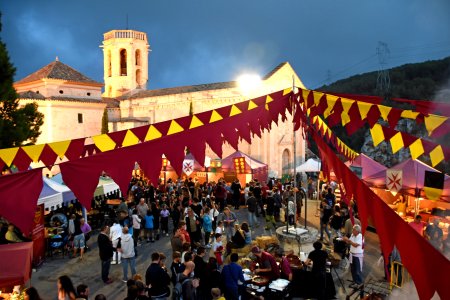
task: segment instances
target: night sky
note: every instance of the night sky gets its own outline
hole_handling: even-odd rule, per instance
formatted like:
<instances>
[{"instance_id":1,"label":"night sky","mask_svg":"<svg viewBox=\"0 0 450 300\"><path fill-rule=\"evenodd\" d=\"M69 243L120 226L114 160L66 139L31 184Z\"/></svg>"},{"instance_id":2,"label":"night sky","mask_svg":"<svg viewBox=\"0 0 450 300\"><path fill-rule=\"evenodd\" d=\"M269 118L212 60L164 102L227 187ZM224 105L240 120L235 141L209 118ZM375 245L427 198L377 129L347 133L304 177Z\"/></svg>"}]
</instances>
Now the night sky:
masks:
<instances>
[{"instance_id":1,"label":"night sky","mask_svg":"<svg viewBox=\"0 0 450 300\"><path fill-rule=\"evenodd\" d=\"M386 62L386 68L450 56L450 0L444 0L379 0L375 1L299 0L129 0L125 1L107 0L84 0L72 1L50 0L1 0L0 5L3 27L0 35L9 52L10 58L17 70L15 80L19 80L51 62L58 56L60 61L76 69L96 81L103 82L103 55L100 46L105 32L115 29L127 29L131 29L147 32L151 49L149 60L149 89L236 80L242 73L255 73L263 76L280 63L287 61L292 65L306 86L312 88L356 74L378 70L380 65L376 51L379 41L386 43L390 53Z\"/></svg>"}]
</instances>

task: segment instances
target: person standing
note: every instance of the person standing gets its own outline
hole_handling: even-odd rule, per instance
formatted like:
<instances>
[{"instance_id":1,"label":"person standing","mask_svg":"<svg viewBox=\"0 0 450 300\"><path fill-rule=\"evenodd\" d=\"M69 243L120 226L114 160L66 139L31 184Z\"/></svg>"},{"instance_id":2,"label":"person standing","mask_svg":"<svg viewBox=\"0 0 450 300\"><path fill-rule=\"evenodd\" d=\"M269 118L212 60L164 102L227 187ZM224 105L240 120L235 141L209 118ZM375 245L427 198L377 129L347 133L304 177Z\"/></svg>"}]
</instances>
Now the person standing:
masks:
<instances>
[{"instance_id":1,"label":"person standing","mask_svg":"<svg viewBox=\"0 0 450 300\"><path fill-rule=\"evenodd\" d=\"M81 224L80 220L81 220L80 216L77 215L75 219L74 220L74 237L73 242L74 246L73 251L73 257L76 257L77 250L79 249L80 251L80 255L79 259L82 261L85 248L85 237L83 232L81 229Z\"/></svg>"},{"instance_id":2,"label":"person standing","mask_svg":"<svg viewBox=\"0 0 450 300\"><path fill-rule=\"evenodd\" d=\"M438 227L439 220L436 218L430 218L429 223L430 224L426 227L424 235L434 247L438 250L442 251L443 241L443 233L442 229Z\"/></svg>"},{"instance_id":3,"label":"person standing","mask_svg":"<svg viewBox=\"0 0 450 300\"><path fill-rule=\"evenodd\" d=\"M179 281L182 285L182 299L185 300L195 300L199 299L197 291L197 289L199 286L199 280L197 279L190 279L191 277L191 273L193 273L195 268L195 263L191 261L189 261L185 263L185 269L181 274L179 280Z\"/></svg>"},{"instance_id":4,"label":"person standing","mask_svg":"<svg viewBox=\"0 0 450 300\"><path fill-rule=\"evenodd\" d=\"M236 210L240 209L239 208L241 192L242 188L238 179L237 177L231 185L232 194L233 200L233 205Z\"/></svg>"},{"instance_id":5,"label":"person standing","mask_svg":"<svg viewBox=\"0 0 450 300\"><path fill-rule=\"evenodd\" d=\"M83 232L85 240L85 249L86 251L90 248L87 245L87 241L90 239L91 233L92 230L90 225L86 222L84 218L81 218L80 221L80 227L82 232Z\"/></svg>"},{"instance_id":6,"label":"person standing","mask_svg":"<svg viewBox=\"0 0 450 300\"><path fill-rule=\"evenodd\" d=\"M254 197L253 192L248 192L247 206L248 214L248 218L249 224L252 229L254 229L254 225L256 227L259 227L259 225L256 214L257 208L257 199Z\"/></svg>"},{"instance_id":7,"label":"person standing","mask_svg":"<svg viewBox=\"0 0 450 300\"><path fill-rule=\"evenodd\" d=\"M101 227L101 231L98 237L98 242L97 240L99 250L99 254L101 262L101 277L104 283L109 284L113 281L108 277L111 263L111 260L113 256L114 251L112 243L109 237L109 226L104 225Z\"/></svg>"},{"instance_id":8,"label":"person standing","mask_svg":"<svg viewBox=\"0 0 450 300\"><path fill-rule=\"evenodd\" d=\"M230 241L234 234L234 225L237 220L237 219L236 215L232 212L230 210L228 207L225 207L222 214L221 219L221 221L223 221L226 237L227 241Z\"/></svg>"},{"instance_id":9,"label":"person standing","mask_svg":"<svg viewBox=\"0 0 450 300\"><path fill-rule=\"evenodd\" d=\"M160 264L161 258L159 252L154 252L151 256L152 261L149 267L147 268L145 276L146 285L150 287L149 292L149 296L153 299L165 299L170 293L170 287L169 289L170 281L170 277L166 271L162 268Z\"/></svg>"},{"instance_id":10,"label":"person standing","mask_svg":"<svg viewBox=\"0 0 450 300\"><path fill-rule=\"evenodd\" d=\"M266 203L267 203L266 207L265 218L266 223L265 230L268 230L270 233L272 229L275 230L276 228L276 224L274 216L275 210L275 200L273 196L273 193L270 189L267 193Z\"/></svg>"},{"instance_id":11,"label":"person standing","mask_svg":"<svg viewBox=\"0 0 450 300\"><path fill-rule=\"evenodd\" d=\"M326 251L322 250L322 244L320 241L316 241L313 245L314 251L310 252L306 261L305 262L306 265L310 265L312 261L312 274L314 279L315 287L315 295L319 300L326 299L326 262L328 255Z\"/></svg>"},{"instance_id":12,"label":"person standing","mask_svg":"<svg viewBox=\"0 0 450 300\"><path fill-rule=\"evenodd\" d=\"M123 277L122 281L127 283L128 277L128 265L130 265L131 272L132 278L136 274L135 261L135 257L134 242L132 237L128 230L128 227L124 227L122 230L121 247L117 249L121 254L122 259L123 261L122 265L123 271Z\"/></svg>"},{"instance_id":13,"label":"person standing","mask_svg":"<svg viewBox=\"0 0 450 300\"><path fill-rule=\"evenodd\" d=\"M163 204L162 209L160 213L161 219L161 230L163 235L168 236L169 236L168 231L168 224L170 213L168 209L166 204Z\"/></svg>"},{"instance_id":14,"label":"person standing","mask_svg":"<svg viewBox=\"0 0 450 300\"><path fill-rule=\"evenodd\" d=\"M239 300L239 287L244 284L245 280L243 276L242 267L237 264L238 258L239 258L237 253L232 253L230 257L231 262L223 267L222 272L222 280L225 286L225 299L230 300Z\"/></svg>"},{"instance_id":15,"label":"person standing","mask_svg":"<svg viewBox=\"0 0 450 300\"><path fill-rule=\"evenodd\" d=\"M122 234L122 228L118 220L114 220L113 224L110 229L110 238L112 242L114 248L117 249L117 247L120 241ZM121 253L116 250L115 249L114 254L115 254L111 264L120 264L121 262Z\"/></svg>"},{"instance_id":16,"label":"person standing","mask_svg":"<svg viewBox=\"0 0 450 300\"><path fill-rule=\"evenodd\" d=\"M203 219L203 224L204 238L205 248L211 248L210 239L211 234L212 230L212 220L210 214L210 208L208 207L206 207L204 212Z\"/></svg>"},{"instance_id":17,"label":"person standing","mask_svg":"<svg viewBox=\"0 0 450 300\"><path fill-rule=\"evenodd\" d=\"M201 236L200 221L199 216L197 216L194 212L191 207L188 207L187 210L188 214L185 219L187 230L189 234L191 240L191 244L192 248L194 248L198 247L201 240Z\"/></svg>"},{"instance_id":18,"label":"person standing","mask_svg":"<svg viewBox=\"0 0 450 300\"><path fill-rule=\"evenodd\" d=\"M361 227L358 225L354 225L352 233L351 238L343 237L343 239L346 243L350 245L350 254L349 258L351 265L351 272L353 281L358 285L361 285L363 282L362 272L363 262L364 248L363 250L364 239L361 232Z\"/></svg>"}]
</instances>

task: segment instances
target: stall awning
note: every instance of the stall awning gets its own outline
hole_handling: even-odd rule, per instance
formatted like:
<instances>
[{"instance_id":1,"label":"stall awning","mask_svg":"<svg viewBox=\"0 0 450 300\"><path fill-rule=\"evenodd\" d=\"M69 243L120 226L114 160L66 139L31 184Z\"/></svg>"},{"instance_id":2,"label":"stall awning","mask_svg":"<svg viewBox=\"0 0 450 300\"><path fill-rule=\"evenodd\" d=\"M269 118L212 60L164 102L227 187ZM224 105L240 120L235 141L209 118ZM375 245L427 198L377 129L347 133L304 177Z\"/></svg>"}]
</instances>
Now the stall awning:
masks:
<instances>
[{"instance_id":1,"label":"stall awning","mask_svg":"<svg viewBox=\"0 0 450 300\"><path fill-rule=\"evenodd\" d=\"M18 243L12 244L0 245L0 265L2 269L0 273L0 287L10 287L16 285L21 285L26 283L30 279L31 275L32 266L33 244L32 242L25 242L23 243Z\"/></svg>"}]
</instances>

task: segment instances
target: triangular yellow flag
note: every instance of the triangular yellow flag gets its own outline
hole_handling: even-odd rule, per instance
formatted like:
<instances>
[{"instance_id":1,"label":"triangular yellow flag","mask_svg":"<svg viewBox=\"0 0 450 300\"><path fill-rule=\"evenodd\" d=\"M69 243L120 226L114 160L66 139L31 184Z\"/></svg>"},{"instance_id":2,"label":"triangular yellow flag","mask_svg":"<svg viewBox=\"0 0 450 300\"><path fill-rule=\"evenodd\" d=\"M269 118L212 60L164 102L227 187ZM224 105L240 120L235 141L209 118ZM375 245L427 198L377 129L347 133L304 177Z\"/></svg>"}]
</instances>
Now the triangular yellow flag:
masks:
<instances>
[{"instance_id":1,"label":"triangular yellow flag","mask_svg":"<svg viewBox=\"0 0 450 300\"><path fill-rule=\"evenodd\" d=\"M45 145L46 144L37 144L39 145L35 145L25 146L21 148L26 152L26 153L32 160L34 162L38 162L41 154Z\"/></svg>"},{"instance_id":2,"label":"triangular yellow flag","mask_svg":"<svg viewBox=\"0 0 450 300\"><path fill-rule=\"evenodd\" d=\"M386 122L387 120L388 115L392 108L387 106L382 105L378 105L379 110L382 117Z\"/></svg>"},{"instance_id":3,"label":"triangular yellow flag","mask_svg":"<svg viewBox=\"0 0 450 300\"><path fill-rule=\"evenodd\" d=\"M369 111L373 104L357 101L358 108L361 118L361 120L364 120L366 118Z\"/></svg>"},{"instance_id":4,"label":"triangular yellow flag","mask_svg":"<svg viewBox=\"0 0 450 300\"><path fill-rule=\"evenodd\" d=\"M65 140L67 141L63 141L51 143L48 144L51 149L61 158L63 158L69 146L71 141L69 140ZM115 147L115 142L114 145Z\"/></svg>"},{"instance_id":5,"label":"triangular yellow flag","mask_svg":"<svg viewBox=\"0 0 450 300\"><path fill-rule=\"evenodd\" d=\"M223 117L215 110L213 110L211 115L209 123L212 123L223 119Z\"/></svg>"},{"instance_id":6,"label":"triangular yellow flag","mask_svg":"<svg viewBox=\"0 0 450 300\"><path fill-rule=\"evenodd\" d=\"M139 139L131 130L127 130L127 132L122 143L122 147L125 147L138 144L139 143Z\"/></svg>"},{"instance_id":7,"label":"triangular yellow flag","mask_svg":"<svg viewBox=\"0 0 450 300\"><path fill-rule=\"evenodd\" d=\"M445 158L443 152L442 147L439 145L438 145L429 153L431 161L433 167L440 163Z\"/></svg>"},{"instance_id":8,"label":"triangular yellow flag","mask_svg":"<svg viewBox=\"0 0 450 300\"><path fill-rule=\"evenodd\" d=\"M248 104L248 110L251 110L258 107L251 99Z\"/></svg>"},{"instance_id":9,"label":"triangular yellow flag","mask_svg":"<svg viewBox=\"0 0 450 300\"><path fill-rule=\"evenodd\" d=\"M269 111L269 107L268 104L265 104L265 108L268 112Z\"/></svg>"},{"instance_id":10,"label":"triangular yellow flag","mask_svg":"<svg viewBox=\"0 0 450 300\"><path fill-rule=\"evenodd\" d=\"M10 167L19 149L19 147L16 147L12 148L0 149L0 157L5 163L8 167Z\"/></svg>"},{"instance_id":11,"label":"triangular yellow flag","mask_svg":"<svg viewBox=\"0 0 450 300\"><path fill-rule=\"evenodd\" d=\"M416 119L417 115L419 114L418 112L414 112L411 110L403 110L401 114L401 117L411 119Z\"/></svg>"},{"instance_id":12,"label":"triangular yellow flag","mask_svg":"<svg viewBox=\"0 0 450 300\"><path fill-rule=\"evenodd\" d=\"M168 135L174 134L177 133L184 131L184 128L178 124L175 120L172 120L168 131L167 134Z\"/></svg>"},{"instance_id":13,"label":"triangular yellow flag","mask_svg":"<svg viewBox=\"0 0 450 300\"><path fill-rule=\"evenodd\" d=\"M290 88L287 88L283 90L283 96L286 95L292 91L292 90L291 86Z\"/></svg>"},{"instance_id":14,"label":"triangular yellow flag","mask_svg":"<svg viewBox=\"0 0 450 300\"><path fill-rule=\"evenodd\" d=\"M238 106L232 105L230 113L230 117L241 113L243 112L237 107Z\"/></svg>"},{"instance_id":15,"label":"triangular yellow flag","mask_svg":"<svg viewBox=\"0 0 450 300\"><path fill-rule=\"evenodd\" d=\"M448 119L447 117L440 116L430 114L432 115L426 116L424 118L425 126L427 130L429 135L431 135L433 131Z\"/></svg>"},{"instance_id":16,"label":"triangular yellow flag","mask_svg":"<svg viewBox=\"0 0 450 300\"><path fill-rule=\"evenodd\" d=\"M331 139L332 134L331 127L330 129L327 125L328 135L329 139Z\"/></svg>"},{"instance_id":17,"label":"triangular yellow flag","mask_svg":"<svg viewBox=\"0 0 450 300\"><path fill-rule=\"evenodd\" d=\"M148 141L156 139L162 137L162 133L155 127L152 125L151 124L146 135L145 140L146 141Z\"/></svg>"},{"instance_id":18,"label":"triangular yellow flag","mask_svg":"<svg viewBox=\"0 0 450 300\"><path fill-rule=\"evenodd\" d=\"M398 133L391 137L390 141L393 154L394 154L404 147L404 145L401 133L399 131Z\"/></svg>"},{"instance_id":19,"label":"triangular yellow flag","mask_svg":"<svg viewBox=\"0 0 450 300\"><path fill-rule=\"evenodd\" d=\"M326 118L331 114L332 109L333 109L336 102L338 98L338 97L331 95L328 94L327 97L327 107L323 114L325 119Z\"/></svg>"},{"instance_id":20,"label":"triangular yellow flag","mask_svg":"<svg viewBox=\"0 0 450 300\"><path fill-rule=\"evenodd\" d=\"M308 100L308 96L310 92L310 91L306 89L302 89L302 96L305 104L309 109L309 106L307 102Z\"/></svg>"},{"instance_id":21,"label":"triangular yellow flag","mask_svg":"<svg viewBox=\"0 0 450 300\"><path fill-rule=\"evenodd\" d=\"M103 152L111 150L115 148L116 144L107 134L100 134L102 135L93 136L92 138L95 144L99 150Z\"/></svg>"},{"instance_id":22,"label":"triangular yellow flag","mask_svg":"<svg viewBox=\"0 0 450 300\"><path fill-rule=\"evenodd\" d=\"M373 140L373 143L375 147L385 140L384 134L382 128L380 124L375 124L370 130L371 135Z\"/></svg>"},{"instance_id":23,"label":"triangular yellow flag","mask_svg":"<svg viewBox=\"0 0 450 300\"><path fill-rule=\"evenodd\" d=\"M189 128L190 129L196 128L197 127L205 125L203 123L197 116L193 115L191 121Z\"/></svg>"},{"instance_id":24,"label":"triangular yellow flag","mask_svg":"<svg viewBox=\"0 0 450 300\"><path fill-rule=\"evenodd\" d=\"M317 107L319 105L320 101L321 98L324 94L320 92L313 92L314 103Z\"/></svg>"},{"instance_id":25,"label":"triangular yellow flag","mask_svg":"<svg viewBox=\"0 0 450 300\"><path fill-rule=\"evenodd\" d=\"M271 95L267 95L266 98L266 102L265 103L267 104L274 101L272 97L269 96Z\"/></svg>"},{"instance_id":26,"label":"triangular yellow flag","mask_svg":"<svg viewBox=\"0 0 450 300\"><path fill-rule=\"evenodd\" d=\"M344 126L351 121L350 118L350 116L348 114L350 108L355 101L353 100L352 100L341 98L341 103L343 107L343 111L341 114L341 118L342 126Z\"/></svg>"},{"instance_id":27,"label":"triangular yellow flag","mask_svg":"<svg viewBox=\"0 0 450 300\"><path fill-rule=\"evenodd\" d=\"M409 146L411 157L412 159L416 159L425 152L424 151L424 150L421 139L418 138L417 140L410 144L412 145Z\"/></svg>"}]
</instances>

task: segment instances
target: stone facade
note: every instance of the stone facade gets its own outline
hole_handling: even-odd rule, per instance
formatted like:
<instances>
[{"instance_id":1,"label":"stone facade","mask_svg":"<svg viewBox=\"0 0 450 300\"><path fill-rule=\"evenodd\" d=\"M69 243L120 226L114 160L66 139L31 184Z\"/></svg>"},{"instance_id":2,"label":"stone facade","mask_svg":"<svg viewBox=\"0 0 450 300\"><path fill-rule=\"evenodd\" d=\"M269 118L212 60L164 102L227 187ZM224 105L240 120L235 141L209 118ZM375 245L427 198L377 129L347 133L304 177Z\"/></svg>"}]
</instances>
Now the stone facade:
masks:
<instances>
[{"instance_id":1,"label":"stone facade","mask_svg":"<svg viewBox=\"0 0 450 300\"><path fill-rule=\"evenodd\" d=\"M105 91L101 94L102 83L95 82L68 66L63 64L57 60L14 84L20 96L20 103L36 102L44 116L44 123L38 143L46 143L83 137L88 137L100 134L103 109L107 107L110 132L163 121L188 115L191 109L197 113L229 105L292 87L294 81L296 86L304 88L303 84L288 62L282 63L267 75L252 89L245 89L236 81L152 90L146 90L148 75L148 53L150 49L146 33L130 30L113 30L104 34L103 47ZM264 132L261 138L255 137L250 145L244 141L239 144L239 149L252 157L269 165L269 175L276 177L293 173L294 138L292 118L288 113L288 121L273 124L271 132ZM297 164L302 164L305 156L305 142L300 134L296 134L296 154ZM223 155L227 156L235 151L226 143L223 148ZM218 156L207 147L207 155L213 158Z\"/></svg>"}]
</instances>

